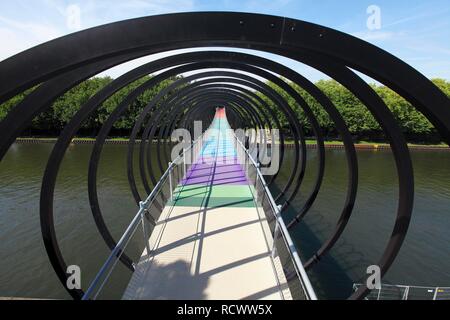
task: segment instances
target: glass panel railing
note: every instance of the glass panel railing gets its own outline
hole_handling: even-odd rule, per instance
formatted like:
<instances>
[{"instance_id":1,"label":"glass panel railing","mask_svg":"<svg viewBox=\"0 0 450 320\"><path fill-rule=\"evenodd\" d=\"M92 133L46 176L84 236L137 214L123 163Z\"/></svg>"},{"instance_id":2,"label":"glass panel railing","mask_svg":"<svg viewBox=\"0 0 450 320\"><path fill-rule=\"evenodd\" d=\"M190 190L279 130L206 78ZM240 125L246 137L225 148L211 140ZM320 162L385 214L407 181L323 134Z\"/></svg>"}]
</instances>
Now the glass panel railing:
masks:
<instances>
[{"instance_id":1,"label":"glass panel railing","mask_svg":"<svg viewBox=\"0 0 450 320\"><path fill-rule=\"evenodd\" d=\"M276 204L269 190L258 164L251 156L241 141L235 135L238 159L243 166L250 184L254 187L254 196L258 211L263 213L263 218L267 221L266 240L272 252L272 259L277 280L281 288L282 294L285 299L316 300L317 298L302 264L295 246L291 238L280 214L280 209Z\"/></svg>"},{"instance_id":2,"label":"glass panel railing","mask_svg":"<svg viewBox=\"0 0 450 320\"><path fill-rule=\"evenodd\" d=\"M397 285L385 284L381 284L380 288L371 290L366 296L364 300L448 300L450 297L450 287L437 287L415 286ZM356 291L363 284L357 283L353 285L353 290Z\"/></svg>"},{"instance_id":3,"label":"glass panel railing","mask_svg":"<svg viewBox=\"0 0 450 320\"><path fill-rule=\"evenodd\" d=\"M177 197L176 191L188 172L191 165L199 160L199 155L211 132L207 131L190 148L183 150L183 152L169 167L146 200L140 203L140 209L84 295L83 299L116 299L125 298L129 288L133 292L133 286L137 286L139 281L133 274L141 266L148 262L149 254L152 250L152 234L156 224L165 210L169 210ZM283 220L258 166L240 141L236 138L238 162L244 167L250 184L261 220L267 221L265 233L268 245L271 250L272 260L275 274L284 299L317 299L292 241ZM125 253L133 262L133 268L129 268L118 261Z\"/></svg>"},{"instance_id":4,"label":"glass panel railing","mask_svg":"<svg viewBox=\"0 0 450 320\"><path fill-rule=\"evenodd\" d=\"M184 150L180 156L171 163L146 200L140 203L140 209L111 253L83 296L83 300L108 299L117 299L126 298L126 293L130 287L134 285L132 276L137 269L146 262L152 249L151 236L159 219L165 210L170 210L173 201L176 197L176 190L190 168L192 162L191 152L200 152L201 141L205 138L202 136L192 144L192 146ZM133 261L133 267L131 269L120 262L121 257L125 254ZM196 153L194 157L199 157Z\"/></svg>"}]
</instances>

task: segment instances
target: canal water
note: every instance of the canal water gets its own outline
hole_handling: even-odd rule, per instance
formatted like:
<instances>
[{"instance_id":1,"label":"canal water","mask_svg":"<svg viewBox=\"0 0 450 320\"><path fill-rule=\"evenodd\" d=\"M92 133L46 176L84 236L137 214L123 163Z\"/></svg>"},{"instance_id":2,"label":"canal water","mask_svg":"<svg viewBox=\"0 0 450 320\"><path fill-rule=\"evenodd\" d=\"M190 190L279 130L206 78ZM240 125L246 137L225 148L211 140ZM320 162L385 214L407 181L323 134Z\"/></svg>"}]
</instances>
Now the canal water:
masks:
<instances>
[{"instance_id":1,"label":"canal water","mask_svg":"<svg viewBox=\"0 0 450 320\"><path fill-rule=\"evenodd\" d=\"M41 180L52 144L22 145L14 144L0 165L0 296L65 299L69 297L55 275L46 255L40 232L39 203ZM393 158L390 151L358 151L360 175L357 201L349 224L337 244L309 273L314 286L320 298L344 299L352 293L352 284L361 281L369 265L376 264L386 245L395 220L398 190L398 185ZM384 279L382 283L425 286L450 286L450 151L412 151L416 187L413 217L408 235L398 257ZM70 147L63 162L56 186L54 207L56 231L63 255L68 264L80 266L82 271L82 286L86 288L108 256L109 251L97 231L90 210L87 189L87 176L88 164L92 145L75 145ZM320 193L315 204L304 220L293 229L293 237L305 262L331 234L338 220L345 199L347 184L347 170L344 151L338 150L327 150L325 179ZM99 166L98 189L101 209L112 235L118 240L138 210L129 189L126 173L126 145L106 145ZM315 150L308 150L307 174L300 193L285 217L289 219L301 206L312 187L317 169L317 155ZM275 189L283 187L289 176L294 159L293 151L289 149Z\"/></svg>"}]
</instances>

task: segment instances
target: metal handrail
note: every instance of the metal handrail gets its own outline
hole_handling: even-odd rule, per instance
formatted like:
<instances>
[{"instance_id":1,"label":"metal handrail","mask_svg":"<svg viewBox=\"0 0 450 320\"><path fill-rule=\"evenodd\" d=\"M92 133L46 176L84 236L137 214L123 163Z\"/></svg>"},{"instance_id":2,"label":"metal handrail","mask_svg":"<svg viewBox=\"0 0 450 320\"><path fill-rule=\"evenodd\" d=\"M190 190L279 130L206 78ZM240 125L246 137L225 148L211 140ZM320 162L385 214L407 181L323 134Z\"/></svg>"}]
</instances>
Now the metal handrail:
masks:
<instances>
[{"instance_id":1,"label":"metal handrail","mask_svg":"<svg viewBox=\"0 0 450 320\"><path fill-rule=\"evenodd\" d=\"M255 161L238 137L234 133L234 136L239 145L245 153L250 161L256 169L257 175L261 182L274 212L276 220L276 224L283 238L289 253L290 253L296 272L299 278L305 294L307 299L312 300L316 300L318 299L307 274L304 268L297 250L285 224L281 214L280 210L275 201L261 172L259 164Z\"/></svg>"},{"instance_id":2,"label":"metal handrail","mask_svg":"<svg viewBox=\"0 0 450 320\"><path fill-rule=\"evenodd\" d=\"M170 174L178 164L176 163L181 159L185 159L186 153L192 149L199 141L203 141L204 137L208 135L208 130L195 141L187 149L183 149L183 153L176 158L169 166L152 191L145 201L140 202L140 208L123 235L92 282L82 298L84 300L96 299L101 290L108 280L113 270L124 250L140 224L144 219L145 214L152 204L161 190L163 184L167 178L171 179ZM258 165L239 139L235 136L236 140L244 151L250 161L256 169L257 175L261 182L271 205L276 219L276 224L291 257L295 269L307 299L313 300L317 300L317 297L307 275L295 246L290 236L286 226L280 214L280 210L276 204L272 195Z\"/></svg>"},{"instance_id":3,"label":"metal handrail","mask_svg":"<svg viewBox=\"0 0 450 320\"><path fill-rule=\"evenodd\" d=\"M93 298L95 299L107 281L124 250L139 225L144 218L145 213L153 203L160 191L162 186L166 179L177 165L177 162L181 159L185 159L186 153L192 149L204 137L204 133L186 149L183 149L183 153L177 157L174 161L170 163L168 168L161 177L146 200L139 203L140 208L139 210L111 253L83 296L81 300L89 300ZM95 289L100 285L99 289ZM97 292L94 296L95 290Z\"/></svg>"},{"instance_id":4,"label":"metal handrail","mask_svg":"<svg viewBox=\"0 0 450 320\"><path fill-rule=\"evenodd\" d=\"M414 289L423 289L430 290L433 292L433 296L432 300L436 300L438 298L438 294L440 290L446 290L450 291L450 287L431 287L425 286L403 285L397 285L385 284L381 284L381 288L379 289L374 289L378 291L377 297L376 301L381 299L383 294L384 295L391 293L397 289L401 289L405 290L402 295L402 299L400 300L408 300L409 296L409 292L411 288ZM355 290L364 284L358 283L354 283L353 286L353 290Z\"/></svg>"}]
</instances>

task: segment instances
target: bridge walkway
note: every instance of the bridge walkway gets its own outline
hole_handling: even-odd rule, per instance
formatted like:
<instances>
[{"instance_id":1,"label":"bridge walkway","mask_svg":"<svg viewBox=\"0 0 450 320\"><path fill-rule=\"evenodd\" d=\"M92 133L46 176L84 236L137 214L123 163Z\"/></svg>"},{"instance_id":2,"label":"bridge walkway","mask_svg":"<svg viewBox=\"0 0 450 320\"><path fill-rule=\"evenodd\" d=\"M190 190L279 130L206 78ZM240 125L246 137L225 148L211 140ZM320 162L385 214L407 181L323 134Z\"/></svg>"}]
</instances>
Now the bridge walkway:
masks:
<instances>
[{"instance_id":1,"label":"bridge walkway","mask_svg":"<svg viewBox=\"0 0 450 320\"><path fill-rule=\"evenodd\" d=\"M181 300L214 299L292 299L290 292L283 274L272 258L267 235L268 225L263 212L257 210L254 198L254 187L250 184L242 167L238 162L235 144L223 109L218 109L209 134L197 159L175 191L173 198L165 207L149 239L150 252L144 250L122 299L177 299Z\"/></svg>"}]
</instances>

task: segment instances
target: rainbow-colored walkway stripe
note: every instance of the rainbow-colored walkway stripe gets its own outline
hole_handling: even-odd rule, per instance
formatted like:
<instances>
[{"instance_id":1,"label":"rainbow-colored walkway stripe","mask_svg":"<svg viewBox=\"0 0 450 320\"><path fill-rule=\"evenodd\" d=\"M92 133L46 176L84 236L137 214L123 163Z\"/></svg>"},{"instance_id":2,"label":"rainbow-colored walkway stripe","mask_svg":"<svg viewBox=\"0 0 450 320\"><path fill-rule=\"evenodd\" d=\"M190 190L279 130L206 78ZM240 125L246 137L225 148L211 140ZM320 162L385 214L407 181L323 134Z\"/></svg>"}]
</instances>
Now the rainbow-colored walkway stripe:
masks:
<instances>
[{"instance_id":1,"label":"rainbow-colored walkway stripe","mask_svg":"<svg viewBox=\"0 0 450 320\"><path fill-rule=\"evenodd\" d=\"M175 191L173 201L166 206L151 235L149 242L150 252L144 251L122 299L173 299L177 300L218 299L274 299L289 298L290 292L285 282L281 283L276 274L282 273L281 269L276 272L271 257L270 240L267 236L268 225L263 212L257 209L253 196L253 188L249 183L241 165L237 163L236 151L224 109L218 109L214 120L206 136L206 140L196 162L190 169Z\"/></svg>"},{"instance_id":2,"label":"rainbow-colored walkway stripe","mask_svg":"<svg viewBox=\"0 0 450 320\"><path fill-rule=\"evenodd\" d=\"M221 207L255 207L250 185L241 164L238 163L234 140L229 130L231 129L226 119L225 114L223 109L219 109L213 122L210 128L210 134L205 143L196 162L187 173L185 178L178 187L175 192L175 206L216 208Z\"/></svg>"}]
</instances>

